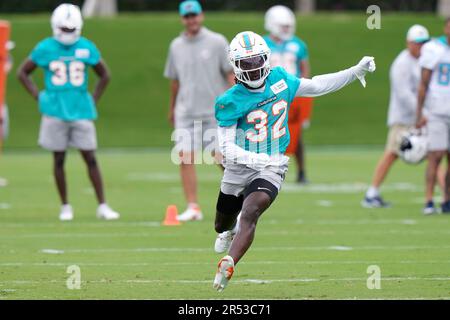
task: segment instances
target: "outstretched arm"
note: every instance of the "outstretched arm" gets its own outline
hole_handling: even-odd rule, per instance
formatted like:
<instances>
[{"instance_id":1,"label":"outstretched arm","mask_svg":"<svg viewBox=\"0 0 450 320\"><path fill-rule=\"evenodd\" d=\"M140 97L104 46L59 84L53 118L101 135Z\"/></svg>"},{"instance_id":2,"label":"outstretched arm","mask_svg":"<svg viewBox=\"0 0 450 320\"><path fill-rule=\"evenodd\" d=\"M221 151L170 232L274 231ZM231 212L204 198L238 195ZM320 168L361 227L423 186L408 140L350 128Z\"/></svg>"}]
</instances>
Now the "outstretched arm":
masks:
<instances>
[{"instance_id":1,"label":"outstretched arm","mask_svg":"<svg viewBox=\"0 0 450 320\"><path fill-rule=\"evenodd\" d=\"M311 79L302 78L296 96L312 97L324 95L333 92L338 91L358 78L365 88L366 84L364 77L366 73L375 71L375 63L373 57L364 57L359 63L359 64L348 69L334 73L316 76Z\"/></svg>"}]
</instances>

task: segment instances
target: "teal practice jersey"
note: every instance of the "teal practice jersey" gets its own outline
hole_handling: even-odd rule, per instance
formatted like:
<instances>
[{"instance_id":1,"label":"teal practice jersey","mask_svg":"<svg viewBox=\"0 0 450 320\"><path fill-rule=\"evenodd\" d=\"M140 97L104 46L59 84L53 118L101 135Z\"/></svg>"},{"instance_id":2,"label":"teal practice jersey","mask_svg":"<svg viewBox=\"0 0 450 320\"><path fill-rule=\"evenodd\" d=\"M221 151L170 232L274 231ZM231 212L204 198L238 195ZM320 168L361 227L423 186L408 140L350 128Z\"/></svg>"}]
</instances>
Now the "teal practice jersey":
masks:
<instances>
[{"instance_id":1,"label":"teal practice jersey","mask_svg":"<svg viewBox=\"0 0 450 320\"><path fill-rule=\"evenodd\" d=\"M300 79L288 73L282 67L275 67L271 71L266 79L264 91L260 92L255 91L251 91L242 84L237 84L216 99L215 112L218 125L222 127L227 127L237 124L237 129L236 144L248 151L271 154L284 153L290 141L287 118L289 106L294 98L300 83Z\"/></svg>"},{"instance_id":2,"label":"teal practice jersey","mask_svg":"<svg viewBox=\"0 0 450 320\"><path fill-rule=\"evenodd\" d=\"M278 43L274 41L269 35L265 35L264 39L271 51L270 63L272 67L280 66L284 68L287 72L300 78L301 77L300 62L304 60L308 59L308 50L306 44L302 40L295 36L289 40Z\"/></svg>"},{"instance_id":3,"label":"teal practice jersey","mask_svg":"<svg viewBox=\"0 0 450 320\"><path fill-rule=\"evenodd\" d=\"M81 37L77 42L69 46L63 45L53 38L47 38L37 44L30 55L30 59L38 66L44 69L45 79L45 90L41 91L39 95L39 105L41 113L45 115L55 117L67 121L72 121L86 119L97 119L97 113L94 101L91 95L88 91L88 67L97 65L101 58L100 53L94 44L85 38Z\"/></svg>"}]
</instances>

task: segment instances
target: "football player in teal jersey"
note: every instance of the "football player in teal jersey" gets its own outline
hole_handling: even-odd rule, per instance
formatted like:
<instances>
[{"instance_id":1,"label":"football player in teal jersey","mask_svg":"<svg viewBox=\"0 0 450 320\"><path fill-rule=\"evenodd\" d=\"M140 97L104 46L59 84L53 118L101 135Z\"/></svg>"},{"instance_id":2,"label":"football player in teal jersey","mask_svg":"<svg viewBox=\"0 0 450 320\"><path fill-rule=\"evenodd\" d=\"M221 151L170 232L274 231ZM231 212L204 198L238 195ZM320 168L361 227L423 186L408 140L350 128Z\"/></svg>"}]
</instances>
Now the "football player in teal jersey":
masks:
<instances>
[{"instance_id":1,"label":"football player in teal jersey","mask_svg":"<svg viewBox=\"0 0 450 320\"><path fill-rule=\"evenodd\" d=\"M284 155L290 139L287 124L287 117L292 100L298 96L319 96L336 91L358 79L365 86L365 73L375 71L374 57L365 57L355 66L336 73L316 76L311 79L298 78L280 67L271 68L269 63L271 51L262 37L250 31L240 32L232 41L229 50L229 58L234 70L237 84L216 99L215 113L218 124L218 134L219 146L224 158L223 163L225 170L220 189L216 209L215 229L218 233L214 249L218 253L229 252L219 262L213 285L216 290L221 291L226 287L234 271L235 266L249 248L253 240L258 219L276 198L288 167L288 157Z\"/></svg>"},{"instance_id":2,"label":"football player in teal jersey","mask_svg":"<svg viewBox=\"0 0 450 320\"><path fill-rule=\"evenodd\" d=\"M64 165L67 147L73 147L79 149L88 169L89 176L94 187L99 205L97 211L97 218L112 220L119 218L119 214L111 209L106 203L100 171L95 154L97 143L94 121L97 117L96 103L101 96L110 78L106 64L101 58L100 52L92 42L81 36L83 21L79 7L71 4L62 4L54 10L51 19L51 24L53 31L53 37L49 37L38 43L31 53L18 70L18 77L28 91L38 102L42 117L39 138L39 143L43 148L53 152L55 180L62 204L59 217L61 221L73 220L73 210L68 201ZM31 79L31 73L38 67L43 68L45 76L45 89L39 92L38 88ZM92 96L88 91L88 67L92 67L99 79Z\"/></svg>"}]
</instances>

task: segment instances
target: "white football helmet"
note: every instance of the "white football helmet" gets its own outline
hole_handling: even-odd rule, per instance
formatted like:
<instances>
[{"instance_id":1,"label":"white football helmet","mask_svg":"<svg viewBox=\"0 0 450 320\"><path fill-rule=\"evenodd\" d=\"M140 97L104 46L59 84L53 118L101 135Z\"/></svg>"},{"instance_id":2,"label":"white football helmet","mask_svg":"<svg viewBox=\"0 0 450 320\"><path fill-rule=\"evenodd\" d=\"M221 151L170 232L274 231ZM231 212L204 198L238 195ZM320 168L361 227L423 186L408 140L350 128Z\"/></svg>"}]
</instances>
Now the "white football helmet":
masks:
<instances>
[{"instance_id":1,"label":"white football helmet","mask_svg":"<svg viewBox=\"0 0 450 320\"><path fill-rule=\"evenodd\" d=\"M229 59L234 71L237 80L247 85L252 88L258 88L262 86L270 71L270 65L269 61L271 52L264 39L259 35L251 31L245 31L236 35L230 44L229 51Z\"/></svg>"},{"instance_id":2,"label":"white football helmet","mask_svg":"<svg viewBox=\"0 0 450 320\"><path fill-rule=\"evenodd\" d=\"M265 17L265 29L272 35L284 41L291 39L294 35L296 28L296 20L295 15L292 10L285 6L277 5L272 7L266 12Z\"/></svg>"},{"instance_id":3,"label":"white football helmet","mask_svg":"<svg viewBox=\"0 0 450 320\"><path fill-rule=\"evenodd\" d=\"M421 134L415 130L407 133L402 137L400 145L400 157L406 162L410 164L417 164L423 161L427 155L428 151L427 142L426 136Z\"/></svg>"},{"instance_id":4,"label":"white football helmet","mask_svg":"<svg viewBox=\"0 0 450 320\"><path fill-rule=\"evenodd\" d=\"M71 45L75 43L80 37L83 24L83 21L80 9L78 6L70 4L61 4L54 10L51 19L51 26L53 31L53 35L56 40L61 43L65 45Z\"/></svg>"}]
</instances>

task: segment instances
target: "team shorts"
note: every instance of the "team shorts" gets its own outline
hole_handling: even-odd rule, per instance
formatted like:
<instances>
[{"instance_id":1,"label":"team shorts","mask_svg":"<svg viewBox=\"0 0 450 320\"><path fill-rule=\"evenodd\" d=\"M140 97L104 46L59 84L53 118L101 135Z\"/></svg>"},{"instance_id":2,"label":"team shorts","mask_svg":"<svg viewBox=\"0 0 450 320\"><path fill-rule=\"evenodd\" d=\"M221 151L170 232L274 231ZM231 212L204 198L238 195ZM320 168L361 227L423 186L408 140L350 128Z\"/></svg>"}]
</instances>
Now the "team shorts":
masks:
<instances>
[{"instance_id":1,"label":"team shorts","mask_svg":"<svg viewBox=\"0 0 450 320\"><path fill-rule=\"evenodd\" d=\"M215 152L218 150L217 131L217 123L214 117L211 118L197 119L190 117L179 117L175 116L175 130L172 134L172 141L174 141L176 150L179 152L195 152L207 149Z\"/></svg>"},{"instance_id":2,"label":"team shorts","mask_svg":"<svg viewBox=\"0 0 450 320\"><path fill-rule=\"evenodd\" d=\"M428 143L428 151L450 151L450 116L432 114L428 114L426 127Z\"/></svg>"},{"instance_id":3,"label":"team shorts","mask_svg":"<svg viewBox=\"0 0 450 320\"><path fill-rule=\"evenodd\" d=\"M278 166L269 166L261 171L257 171L244 165L234 164L226 166L220 188L223 193L227 195L233 195L237 197L244 194L244 192L249 185L256 179L263 179L269 182L279 190L280 190L285 177L285 175L288 169L288 165Z\"/></svg>"},{"instance_id":4,"label":"team shorts","mask_svg":"<svg viewBox=\"0 0 450 320\"><path fill-rule=\"evenodd\" d=\"M394 154L399 155L401 139L402 137L405 133L413 128L413 126L411 126L400 124L393 124L389 129L387 140L385 148L386 151L394 153Z\"/></svg>"},{"instance_id":5,"label":"team shorts","mask_svg":"<svg viewBox=\"0 0 450 320\"><path fill-rule=\"evenodd\" d=\"M47 150L56 152L60 151L64 151L71 147L81 150L91 151L97 149L97 143L96 130L94 122L90 120L64 121L53 117L43 116L41 120L41 123L38 142L40 146Z\"/></svg>"}]
</instances>

